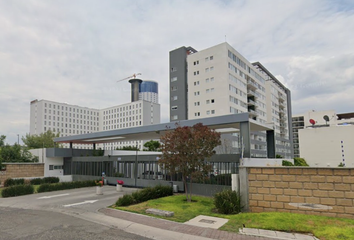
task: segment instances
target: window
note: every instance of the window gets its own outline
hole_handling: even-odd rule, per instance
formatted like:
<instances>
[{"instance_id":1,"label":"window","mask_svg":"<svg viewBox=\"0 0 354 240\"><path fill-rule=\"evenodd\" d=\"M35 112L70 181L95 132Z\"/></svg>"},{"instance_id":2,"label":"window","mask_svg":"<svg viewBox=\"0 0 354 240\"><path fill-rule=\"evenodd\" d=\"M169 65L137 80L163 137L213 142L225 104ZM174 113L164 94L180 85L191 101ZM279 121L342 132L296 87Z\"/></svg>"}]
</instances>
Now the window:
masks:
<instances>
[{"instance_id":1,"label":"window","mask_svg":"<svg viewBox=\"0 0 354 240\"><path fill-rule=\"evenodd\" d=\"M213 60L213 56L209 56L211 57L208 59Z\"/></svg>"},{"instance_id":2,"label":"window","mask_svg":"<svg viewBox=\"0 0 354 240\"><path fill-rule=\"evenodd\" d=\"M171 110L177 110L178 107L177 106L173 106L172 105Z\"/></svg>"},{"instance_id":3,"label":"window","mask_svg":"<svg viewBox=\"0 0 354 240\"><path fill-rule=\"evenodd\" d=\"M206 93L209 93L210 91L210 89L206 89Z\"/></svg>"},{"instance_id":4,"label":"window","mask_svg":"<svg viewBox=\"0 0 354 240\"><path fill-rule=\"evenodd\" d=\"M209 110L205 112L207 113L205 114L210 115L210 111Z\"/></svg>"},{"instance_id":5,"label":"window","mask_svg":"<svg viewBox=\"0 0 354 240\"><path fill-rule=\"evenodd\" d=\"M178 96L174 96L170 99L175 100L179 99L178 98Z\"/></svg>"},{"instance_id":6,"label":"window","mask_svg":"<svg viewBox=\"0 0 354 240\"><path fill-rule=\"evenodd\" d=\"M204 81L207 83L209 83L209 78L208 78Z\"/></svg>"},{"instance_id":7,"label":"window","mask_svg":"<svg viewBox=\"0 0 354 240\"><path fill-rule=\"evenodd\" d=\"M176 91L177 90L177 86L173 86L172 88L171 86L171 91Z\"/></svg>"},{"instance_id":8,"label":"window","mask_svg":"<svg viewBox=\"0 0 354 240\"><path fill-rule=\"evenodd\" d=\"M212 82L214 82L214 77L211 77L210 80Z\"/></svg>"},{"instance_id":9,"label":"window","mask_svg":"<svg viewBox=\"0 0 354 240\"><path fill-rule=\"evenodd\" d=\"M213 71L214 67L210 67L210 71Z\"/></svg>"},{"instance_id":10,"label":"window","mask_svg":"<svg viewBox=\"0 0 354 240\"><path fill-rule=\"evenodd\" d=\"M206 67L205 72L209 72L209 68L207 68Z\"/></svg>"},{"instance_id":11,"label":"window","mask_svg":"<svg viewBox=\"0 0 354 240\"><path fill-rule=\"evenodd\" d=\"M199 75L199 71L195 71L194 74L195 75Z\"/></svg>"},{"instance_id":12,"label":"window","mask_svg":"<svg viewBox=\"0 0 354 240\"><path fill-rule=\"evenodd\" d=\"M206 104L210 104L210 100L206 100Z\"/></svg>"},{"instance_id":13,"label":"window","mask_svg":"<svg viewBox=\"0 0 354 240\"><path fill-rule=\"evenodd\" d=\"M177 77L172 77L171 80L171 82L173 82L177 81Z\"/></svg>"},{"instance_id":14,"label":"window","mask_svg":"<svg viewBox=\"0 0 354 240\"><path fill-rule=\"evenodd\" d=\"M199 61L194 61L194 65L198 65L199 63Z\"/></svg>"},{"instance_id":15,"label":"window","mask_svg":"<svg viewBox=\"0 0 354 240\"><path fill-rule=\"evenodd\" d=\"M172 118L172 120L177 120L178 119L178 115L173 115Z\"/></svg>"},{"instance_id":16,"label":"window","mask_svg":"<svg viewBox=\"0 0 354 240\"><path fill-rule=\"evenodd\" d=\"M200 106L200 102L194 102L194 106Z\"/></svg>"},{"instance_id":17,"label":"window","mask_svg":"<svg viewBox=\"0 0 354 240\"><path fill-rule=\"evenodd\" d=\"M176 67L172 67L171 70L171 72L173 72L177 71L177 68Z\"/></svg>"},{"instance_id":18,"label":"window","mask_svg":"<svg viewBox=\"0 0 354 240\"><path fill-rule=\"evenodd\" d=\"M196 112L195 115L196 116L200 116L200 112Z\"/></svg>"},{"instance_id":19,"label":"window","mask_svg":"<svg viewBox=\"0 0 354 240\"><path fill-rule=\"evenodd\" d=\"M195 81L197 82L194 82L194 86L195 86L199 85L199 81Z\"/></svg>"},{"instance_id":20,"label":"window","mask_svg":"<svg viewBox=\"0 0 354 240\"><path fill-rule=\"evenodd\" d=\"M195 97L196 96L200 95L200 92L198 91L196 92L194 92Z\"/></svg>"},{"instance_id":21,"label":"window","mask_svg":"<svg viewBox=\"0 0 354 240\"><path fill-rule=\"evenodd\" d=\"M211 103L214 103L214 99L211 99Z\"/></svg>"},{"instance_id":22,"label":"window","mask_svg":"<svg viewBox=\"0 0 354 240\"><path fill-rule=\"evenodd\" d=\"M213 92L214 92L214 88L211 88L210 91Z\"/></svg>"},{"instance_id":23,"label":"window","mask_svg":"<svg viewBox=\"0 0 354 240\"><path fill-rule=\"evenodd\" d=\"M215 110L211 110L211 114L215 114Z\"/></svg>"}]
</instances>

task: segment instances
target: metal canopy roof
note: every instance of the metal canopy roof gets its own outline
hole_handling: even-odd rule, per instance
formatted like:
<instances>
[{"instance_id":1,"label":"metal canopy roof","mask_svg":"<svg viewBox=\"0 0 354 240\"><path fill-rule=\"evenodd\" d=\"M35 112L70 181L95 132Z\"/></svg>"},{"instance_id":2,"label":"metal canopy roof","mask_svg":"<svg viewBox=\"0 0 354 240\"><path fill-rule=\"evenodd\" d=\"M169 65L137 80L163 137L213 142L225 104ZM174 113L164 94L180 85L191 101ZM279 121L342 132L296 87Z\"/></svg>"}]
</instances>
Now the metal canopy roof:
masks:
<instances>
[{"instance_id":1,"label":"metal canopy roof","mask_svg":"<svg viewBox=\"0 0 354 240\"><path fill-rule=\"evenodd\" d=\"M273 130L272 127L261 124L250 118L248 113L240 113L214 117L198 119L177 121L175 122L163 123L152 125L129 128L114 130L97 132L85 134L77 135L55 138L53 142L64 143L86 144L101 143L105 143L125 141L130 141L145 140L158 139L168 131L175 129L177 124L180 126L192 126L198 123L201 123L221 133L230 133L239 131L241 122L249 122L250 126L250 131L260 131Z\"/></svg>"}]
</instances>

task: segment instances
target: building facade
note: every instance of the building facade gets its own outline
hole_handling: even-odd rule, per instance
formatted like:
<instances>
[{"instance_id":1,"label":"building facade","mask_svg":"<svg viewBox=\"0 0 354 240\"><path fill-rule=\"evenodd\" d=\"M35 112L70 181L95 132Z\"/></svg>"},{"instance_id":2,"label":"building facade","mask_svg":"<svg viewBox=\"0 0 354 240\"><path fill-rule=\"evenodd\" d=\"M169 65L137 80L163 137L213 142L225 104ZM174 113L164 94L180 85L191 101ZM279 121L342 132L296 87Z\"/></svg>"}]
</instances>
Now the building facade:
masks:
<instances>
[{"instance_id":1,"label":"building facade","mask_svg":"<svg viewBox=\"0 0 354 240\"><path fill-rule=\"evenodd\" d=\"M252 119L262 124L273 124L276 137L276 153L288 158L292 157L292 145L289 121L291 122L291 108L290 91L286 88L266 69L259 63L252 64L226 42L200 51L190 47L181 47L170 52L170 121L176 121L188 119L193 119L247 112ZM251 132L252 157L267 157L266 132ZM223 142L230 146L222 148L232 149L231 153L238 153L241 147L239 133L234 133L230 135L223 135Z\"/></svg>"},{"instance_id":2,"label":"building facade","mask_svg":"<svg viewBox=\"0 0 354 240\"><path fill-rule=\"evenodd\" d=\"M354 167L354 153L351 147L354 142L352 137L354 129L354 113L350 113L336 114L335 110L318 111L313 110L300 114L292 116L294 156L305 158L310 166L327 166L336 167L341 163L347 166Z\"/></svg>"},{"instance_id":3,"label":"building facade","mask_svg":"<svg viewBox=\"0 0 354 240\"><path fill-rule=\"evenodd\" d=\"M115 106L103 109L96 109L45 100L33 100L30 105L30 134L40 134L49 130L55 133L60 133L60 137L103 131L149 125L160 123L160 105L156 103L141 100L125 104ZM137 142L118 142L110 145L109 147L112 148L127 146L135 146L137 143L140 149L143 144L142 140Z\"/></svg>"}]
</instances>

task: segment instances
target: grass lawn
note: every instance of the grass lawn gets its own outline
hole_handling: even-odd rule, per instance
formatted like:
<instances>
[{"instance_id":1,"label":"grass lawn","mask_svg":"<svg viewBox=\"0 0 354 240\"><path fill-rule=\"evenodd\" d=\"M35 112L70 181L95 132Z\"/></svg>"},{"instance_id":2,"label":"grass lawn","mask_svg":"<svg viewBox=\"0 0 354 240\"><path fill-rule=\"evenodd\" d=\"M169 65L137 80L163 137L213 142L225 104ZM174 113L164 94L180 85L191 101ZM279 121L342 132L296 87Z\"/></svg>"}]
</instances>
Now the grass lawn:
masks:
<instances>
[{"instance_id":1,"label":"grass lawn","mask_svg":"<svg viewBox=\"0 0 354 240\"><path fill-rule=\"evenodd\" d=\"M215 213L212 198L197 196L193 196L194 202L189 203L185 201L185 195L175 195L168 197L162 198L126 207L117 207L117 209L148 215L144 212L148 208L155 208L174 212L174 217L169 218L161 217L162 218L178 222L185 222L199 215L215 216L229 219L229 222L219 229L222 230L236 232L242 227L242 224L249 228L257 228L290 232L307 233L311 233L321 240L354 240L354 220L350 219L334 218L319 216L299 214L270 212L264 213L244 213L233 215L226 215Z\"/></svg>"}]
</instances>

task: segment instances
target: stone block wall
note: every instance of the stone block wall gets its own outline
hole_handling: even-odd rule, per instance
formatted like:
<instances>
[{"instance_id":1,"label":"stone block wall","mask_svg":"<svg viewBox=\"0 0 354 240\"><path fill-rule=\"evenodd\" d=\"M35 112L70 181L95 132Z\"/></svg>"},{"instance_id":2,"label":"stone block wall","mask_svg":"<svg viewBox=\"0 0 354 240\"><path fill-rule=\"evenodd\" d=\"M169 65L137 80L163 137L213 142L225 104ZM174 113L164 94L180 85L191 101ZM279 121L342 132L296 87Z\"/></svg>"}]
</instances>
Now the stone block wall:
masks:
<instances>
[{"instance_id":1,"label":"stone block wall","mask_svg":"<svg viewBox=\"0 0 354 240\"><path fill-rule=\"evenodd\" d=\"M0 185L3 185L3 182L8 178L30 178L43 177L44 175L44 164L42 163L5 163L3 164L7 166L5 171L0 171Z\"/></svg>"},{"instance_id":2,"label":"stone block wall","mask_svg":"<svg viewBox=\"0 0 354 240\"><path fill-rule=\"evenodd\" d=\"M262 212L269 211L286 212L321 215L336 217L354 218L354 168L320 168L298 167L249 167L246 171L248 178L248 204L250 212Z\"/></svg>"}]
</instances>

